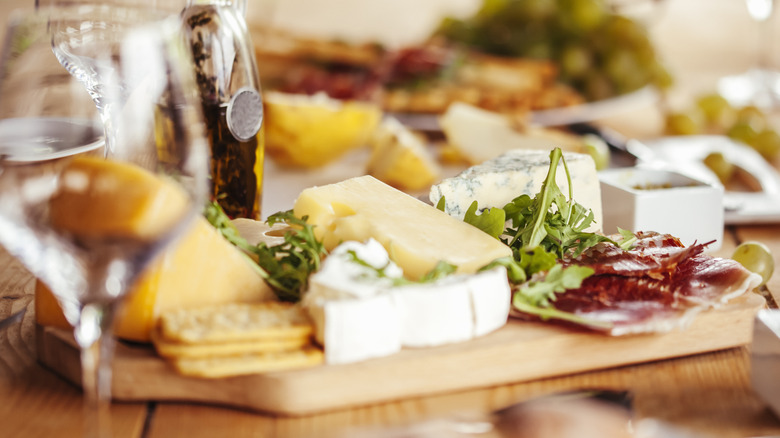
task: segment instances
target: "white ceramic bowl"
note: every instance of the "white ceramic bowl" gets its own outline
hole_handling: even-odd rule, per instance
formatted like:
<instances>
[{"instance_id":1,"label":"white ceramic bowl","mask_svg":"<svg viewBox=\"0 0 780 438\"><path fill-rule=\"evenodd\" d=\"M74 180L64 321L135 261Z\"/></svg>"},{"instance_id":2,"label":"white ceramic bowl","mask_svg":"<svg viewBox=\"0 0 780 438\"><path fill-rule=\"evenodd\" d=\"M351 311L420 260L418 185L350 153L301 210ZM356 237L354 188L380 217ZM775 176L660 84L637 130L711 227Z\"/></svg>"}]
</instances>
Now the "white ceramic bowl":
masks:
<instances>
[{"instance_id":1,"label":"white ceramic bowl","mask_svg":"<svg viewBox=\"0 0 780 438\"><path fill-rule=\"evenodd\" d=\"M672 171L665 170L633 167L610 169L599 172L601 187L603 214L603 229L606 234L616 233L618 227L632 231L653 231L670 234L679 238L687 246L695 242L700 243L715 241L706 248L710 251L718 250L722 243L724 226L723 187L706 183Z\"/></svg>"}]
</instances>

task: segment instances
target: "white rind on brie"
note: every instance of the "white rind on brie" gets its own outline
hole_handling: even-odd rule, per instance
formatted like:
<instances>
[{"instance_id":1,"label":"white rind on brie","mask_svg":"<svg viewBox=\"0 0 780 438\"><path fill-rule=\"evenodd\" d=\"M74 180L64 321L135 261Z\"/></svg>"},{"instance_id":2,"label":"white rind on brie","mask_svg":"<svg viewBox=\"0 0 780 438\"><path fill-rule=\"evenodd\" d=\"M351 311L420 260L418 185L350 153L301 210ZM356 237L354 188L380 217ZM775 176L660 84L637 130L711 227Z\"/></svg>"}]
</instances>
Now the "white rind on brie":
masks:
<instances>
[{"instance_id":1,"label":"white rind on brie","mask_svg":"<svg viewBox=\"0 0 780 438\"><path fill-rule=\"evenodd\" d=\"M398 287L392 291L399 305L401 320L401 342L404 347L428 347L470 340L474 335L474 321L469 290L467 283L463 277L458 276L431 283L427 283Z\"/></svg>"},{"instance_id":2,"label":"white rind on brie","mask_svg":"<svg viewBox=\"0 0 780 438\"><path fill-rule=\"evenodd\" d=\"M505 268L501 267L474 274L456 274L433 282L396 285L394 280L402 276L401 269L390 261L387 253L379 243L370 239L365 243L350 241L339 246L324 260L321 270L310 277L309 289L303 298L303 304L309 313L315 326L315 338L324 348L326 362L330 364L349 363L392 354L404 347L428 347L469 340L496 330L505 324L509 313L511 292ZM361 261L356 261L351 252Z\"/></svg>"},{"instance_id":3,"label":"white rind on brie","mask_svg":"<svg viewBox=\"0 0 780 438\"><path fill-rule=\"evenodd\" d=\"M445 200L444 212L462 220L473 201L477 201L479 209L503 207L517 197L526 194L532 197L539 192L549 170L550 163L548 150L529 150L520 149L510 151L496 158L470 168L454 177L446 179L432 187L428 197L435 206L443 196ZM588 231L601 231L602 221L602 211L600 185L595 163L589 155L570 152L564 152L564 157L571 176L574 199L586 208L593 211L595 223ZM564 194L568 196L568 183L562 162L556 174L556 182Z\"/></svg>"}]
</instances>

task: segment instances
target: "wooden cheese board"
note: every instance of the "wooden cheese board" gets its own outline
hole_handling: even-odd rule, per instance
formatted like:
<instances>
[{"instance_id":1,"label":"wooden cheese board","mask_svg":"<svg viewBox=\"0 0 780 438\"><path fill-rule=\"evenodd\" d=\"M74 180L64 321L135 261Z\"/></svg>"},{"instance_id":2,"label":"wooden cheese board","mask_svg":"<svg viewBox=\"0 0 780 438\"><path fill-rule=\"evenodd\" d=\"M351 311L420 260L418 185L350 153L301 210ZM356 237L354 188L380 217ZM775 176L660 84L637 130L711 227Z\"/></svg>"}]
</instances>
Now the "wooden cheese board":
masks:
<instances>
[{"instance_id":1,"label":"wooden cheese board","mask_svg":"<svg viewBox=\"0 0 780 438\"><path fill-rule=\"evenodd\" d=\"M764 305L764 298L749 292L721 308L700 313L687 328L663 334L610 337L542 323L532 323L511 319L506 326L485 336L467 342L426 349L406 349L395 355L347 365L323 365L312 368L220 379L202 379L180 376L148 346L121 343L117 346L113 376L113 398L124 401L187 401L236 407L284 415L301 415L434 394L544 378L696 354L741 346L751 343L755 315ZM80 382L79 354L71 334L63 329L38 326L37 347L39 361L76 385Z\"/></svg>"}]
</instances>

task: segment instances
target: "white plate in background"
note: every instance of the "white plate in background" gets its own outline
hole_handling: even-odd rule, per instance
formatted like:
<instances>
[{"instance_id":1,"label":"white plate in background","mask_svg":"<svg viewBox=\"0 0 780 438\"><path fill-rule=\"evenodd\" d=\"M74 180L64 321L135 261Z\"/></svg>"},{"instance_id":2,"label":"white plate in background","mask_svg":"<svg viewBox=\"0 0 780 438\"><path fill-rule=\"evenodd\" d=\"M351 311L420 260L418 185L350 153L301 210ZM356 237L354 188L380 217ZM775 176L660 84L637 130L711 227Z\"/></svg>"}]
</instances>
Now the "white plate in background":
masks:
<instances>
[{"instance_id":1,"label":"white plate in background","mask_svg":"<svg viewBox=\"0 0 780 438\"><path fill-rule=\"evenodd\" d=\"M674 170L714 185L721 185L716 175L705 166L702 161L710 152L720 152L728 160L753 175L763 190L754 192L724 191L724 220L726 224L771 223L780 223L780 173L752 148L723 136L680 136L668 137L642 142L631 140L626 144L628 151L638 157L637 165L642 166Z\"/></svg>"},{"instance_id":2,"label":"white plate in background","mask_svg":"<svg viewBox=\"0 0 780 438\"><path fill-rule=\"evenodd\" d=\"M636 91L611 98L579 105L530 112L530 121L539 126L560 126L593 121L616 115L628 110L644 107L655 103L660 96L654 86L647 86ZM411 129L429 132L437 132L441 131L439 124L439 114L409 113L390 112L389 114Z\"/></svg>"}]
</instances>

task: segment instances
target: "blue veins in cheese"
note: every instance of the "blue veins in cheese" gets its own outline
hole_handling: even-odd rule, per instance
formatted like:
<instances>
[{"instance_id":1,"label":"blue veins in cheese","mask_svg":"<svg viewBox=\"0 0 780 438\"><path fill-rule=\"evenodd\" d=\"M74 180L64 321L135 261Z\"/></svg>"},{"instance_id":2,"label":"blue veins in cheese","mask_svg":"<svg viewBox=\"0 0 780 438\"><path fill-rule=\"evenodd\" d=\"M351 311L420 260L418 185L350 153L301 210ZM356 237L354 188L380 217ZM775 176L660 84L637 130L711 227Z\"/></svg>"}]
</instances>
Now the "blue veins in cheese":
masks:
<instances>
[{"instance_id":1,"label":"blue veins in cheese","mask_svg":"<svg viewBox=\"0 0 780 438\"><path fill-rule=\"evenodd\" d=\"M428 347L463 341L492 332L505 324L509 313L511 292L505 269L501 267L473 274L457 274L429 283L396 283L402 276L401 269L391 261L383 247L376 240L370 239L364 243L349 241L338 246L325 260L320 271L312 275L309 288L302 301L314 321L316 341L324 346L326 362L333 364L354 362L392 354L404 347Z\"/></svg>"},{"instance_id":2,"label":"blue veins in cheese","mask_svg":"<svg viewBox=\"0 0 780 438\"><path fill-rule=\"evenodd\" d=\"M461 220L475 199L480 209L496 207L501 208L518 196L525 194L533 197L538 193L548 173L550 163L548 150L538 150L516 149L507 152L495 158L465 170L457 176L445 179L431 188L429 195L430 200L435 206L443 196L445 200L444 212ZM564 152L564 157L571 176L574 199L586 208L593 211L595 223L588 231L596 232L601 231L602 217L602 210L599 177L593 160L589 155L571 152ZM568 196L568 183L562 162L556 172L556 182L564 194Z\"/></svg>"}]
</instances>

